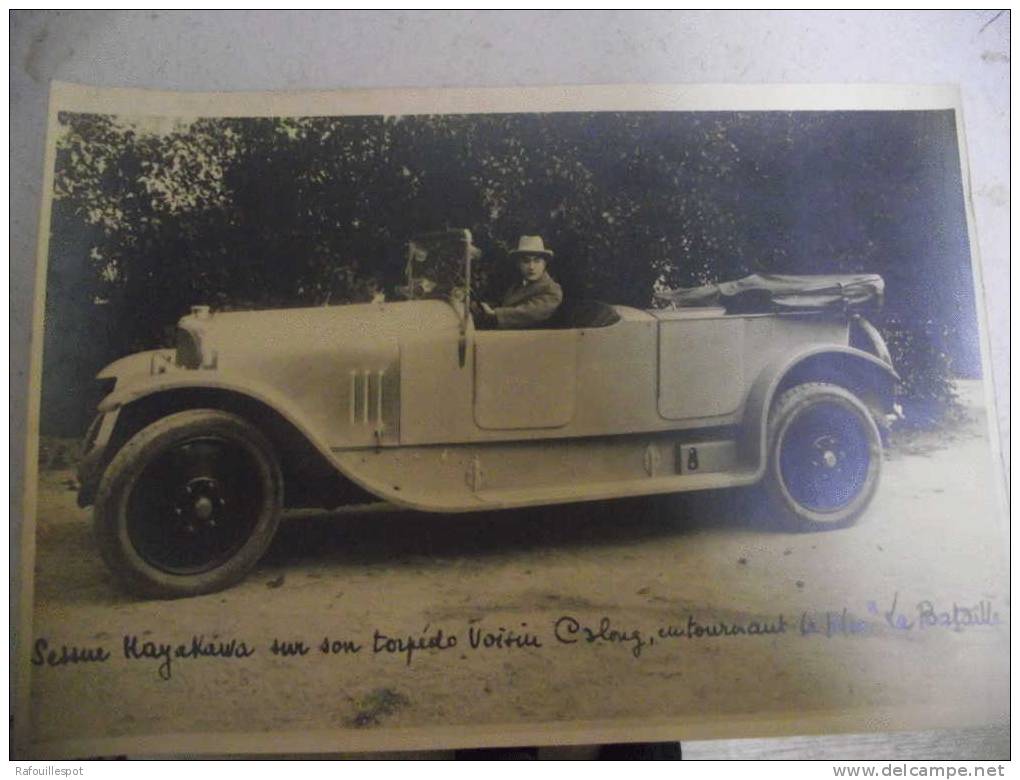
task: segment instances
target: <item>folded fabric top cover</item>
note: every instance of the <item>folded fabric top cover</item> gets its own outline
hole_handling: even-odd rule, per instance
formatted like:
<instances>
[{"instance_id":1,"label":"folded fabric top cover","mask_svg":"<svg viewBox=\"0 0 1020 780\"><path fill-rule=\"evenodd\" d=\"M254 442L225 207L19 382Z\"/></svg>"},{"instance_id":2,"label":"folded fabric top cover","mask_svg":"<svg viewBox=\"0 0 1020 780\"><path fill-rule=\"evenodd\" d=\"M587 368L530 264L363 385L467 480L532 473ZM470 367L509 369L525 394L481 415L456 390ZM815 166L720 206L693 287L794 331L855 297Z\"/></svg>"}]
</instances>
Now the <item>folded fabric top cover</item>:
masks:
<instances>
[{"instance_id":1,"label":"folded fabric top cover","mask_svg":"<svg viewBox=\"0 0 1020 780\"><path fill-rule=\"evenodd\" d=\"M802 309L827 309L844 310L868 305L881 306L885 281L877 274L811 275L754 274L738 280L697 287L655 292L657 301L679 307L724 306L728 312L761 312Z\"/></svg>"}]
</instances>

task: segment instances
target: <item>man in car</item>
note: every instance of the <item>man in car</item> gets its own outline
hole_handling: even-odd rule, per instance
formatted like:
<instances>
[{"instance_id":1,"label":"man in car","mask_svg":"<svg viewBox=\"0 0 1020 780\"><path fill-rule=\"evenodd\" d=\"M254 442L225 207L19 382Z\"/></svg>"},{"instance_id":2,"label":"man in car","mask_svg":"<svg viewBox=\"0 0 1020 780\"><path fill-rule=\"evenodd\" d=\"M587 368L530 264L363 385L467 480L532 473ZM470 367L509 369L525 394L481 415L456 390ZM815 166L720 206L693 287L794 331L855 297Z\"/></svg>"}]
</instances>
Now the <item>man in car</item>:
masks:
<instances>
[{"instance_id":1,"label":"man in car","mask_svg":"<svg viewBox=\"0 0 1020 780\"><path fill-rule=\"evenodd\" d=\"M562 288L547 273L547 263L553 256L553 252L545 247L543 240L540 236L521 236L517 248L509 253L512 260L516 260L522 279L511 287L503 297L501 305L494 307L482 301L476 313L476 324L478 328L523 329L538 327L552 316L563 300Z\"/></svg>"}]
</instances>

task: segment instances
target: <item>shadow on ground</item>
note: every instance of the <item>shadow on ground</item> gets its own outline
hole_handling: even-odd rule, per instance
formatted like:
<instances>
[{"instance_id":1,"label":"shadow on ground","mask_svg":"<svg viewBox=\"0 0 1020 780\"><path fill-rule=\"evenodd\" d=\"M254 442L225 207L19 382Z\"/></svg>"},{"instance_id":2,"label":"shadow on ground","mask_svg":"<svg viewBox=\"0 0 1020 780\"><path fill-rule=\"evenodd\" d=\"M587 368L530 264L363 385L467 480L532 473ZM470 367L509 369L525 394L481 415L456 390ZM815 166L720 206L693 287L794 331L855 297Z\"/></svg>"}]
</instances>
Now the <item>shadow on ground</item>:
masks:
<instances>
[{"instance_id":1,"label":"shadow on ground","mask_svg":"<svg viewBox=\"0 0 1020 780\"><path fill-rule=\"evenodd\" d=\"M747 529L765 533L785 530L770 517L757 490L730 490L703 493L585 503L518 510L450 515L405 511L354 511L310 513L284 518L272 546L256 571L267 576L285 575L304 567L349 567L354 569L408 564L447 566L454 560L482 564L521 555L556 555L589 549L626 547L660 539L709 532L732 532ZM139 601L121 589L99 555L89 522L40 523L36 562L36 595L41 601L69 605L108 605L118 609Z\"/></svg>"},{"instance_id":2,"label":"shadow on ground","mask_svg":"<svg viewBox=\"0 0 1020 780\"><path fill-rule=\"evenodd\" d=\"M765 532L785 531L762 504L760 493L753 490L730 490L699 494L607 501L506 511L449 515L405 511L358 513L329 513L285 519L264 562L270 566L316 560L359 566L383 564L406 557L469 558L500 557L535 551L565 551L570 549L634 544L652 539L704 531L749 528Z\"/></svg>"}]
</instances>

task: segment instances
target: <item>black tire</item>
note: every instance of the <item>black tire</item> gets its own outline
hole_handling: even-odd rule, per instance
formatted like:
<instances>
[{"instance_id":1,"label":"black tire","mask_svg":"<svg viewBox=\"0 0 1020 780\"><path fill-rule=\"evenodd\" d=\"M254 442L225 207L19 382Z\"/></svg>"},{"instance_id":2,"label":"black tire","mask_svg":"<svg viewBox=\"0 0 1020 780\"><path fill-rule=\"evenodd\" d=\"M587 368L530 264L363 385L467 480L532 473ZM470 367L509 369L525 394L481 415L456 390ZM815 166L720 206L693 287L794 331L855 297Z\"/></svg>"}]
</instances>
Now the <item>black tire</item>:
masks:
<instances>
[{"instance_id":1,"label":"black tire","mask_svg":"<svg viewBox=\"0 0 1020 780\"><path fill-rule=\"evenodd\" d=\"M131 592L147 597L176 598L219 591L242 579L268 549L278 527L283 501L283 481L277 457L266 437L242 418L219 410L201 409L174 413L140 430L120 449L103 473L95 500L94 525L100 551L108 566Z\"/></svg>"},{"instance_id":2,"label":"black tire","mask_svg":"<svg viewBox=\"0 0 1020 780\"><path fill-rule=\"evenodd\" d=\"M771 410L768 429L768 459L765 486L773 505L789 524L801 530L823 530L845 527L854 522L869 505L878 487L882 464L882 446L879 430L869 410L853 393L839 386L826 383L810 383L794 387L784 392Z\"/></svg>"}]
</instances>

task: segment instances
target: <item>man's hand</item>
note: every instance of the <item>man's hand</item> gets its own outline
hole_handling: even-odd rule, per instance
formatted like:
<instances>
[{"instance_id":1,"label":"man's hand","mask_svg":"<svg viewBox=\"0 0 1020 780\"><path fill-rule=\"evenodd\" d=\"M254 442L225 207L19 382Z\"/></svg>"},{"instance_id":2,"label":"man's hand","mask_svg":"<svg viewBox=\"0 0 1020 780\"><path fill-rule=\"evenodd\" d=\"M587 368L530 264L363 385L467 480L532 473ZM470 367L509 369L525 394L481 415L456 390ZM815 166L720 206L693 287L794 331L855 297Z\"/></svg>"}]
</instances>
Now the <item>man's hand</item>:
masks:
<instances>
[{"instance_id":1,"label":"man's hand","mask_svg":"<svg viewBox=\"0 0 1020 780\"><path fill-rule=\"evenodd\" d=\"M476 328L481 330L494 329L498 327L498 322L493 308L485 302L471 301L471 312L473 316Z\"/></svg>"}]
</instances>

